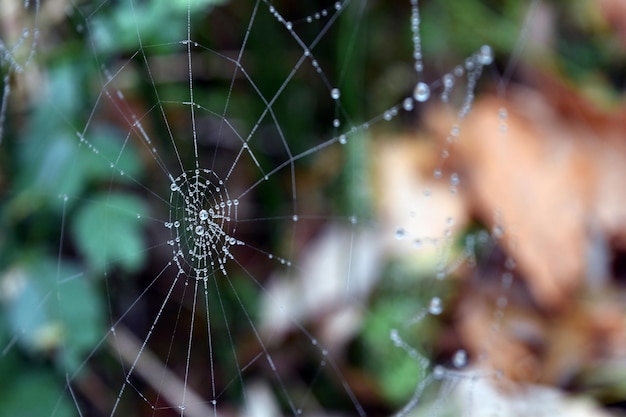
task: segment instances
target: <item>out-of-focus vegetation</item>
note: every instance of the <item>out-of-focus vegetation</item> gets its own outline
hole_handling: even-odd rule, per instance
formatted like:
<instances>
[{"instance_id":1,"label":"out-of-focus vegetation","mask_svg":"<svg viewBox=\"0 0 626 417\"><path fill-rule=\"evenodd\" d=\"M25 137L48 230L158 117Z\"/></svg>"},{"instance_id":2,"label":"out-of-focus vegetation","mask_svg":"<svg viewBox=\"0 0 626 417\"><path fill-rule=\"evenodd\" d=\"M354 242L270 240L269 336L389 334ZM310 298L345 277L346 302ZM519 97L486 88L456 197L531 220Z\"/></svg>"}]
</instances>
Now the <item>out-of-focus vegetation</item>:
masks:
<instances>
[{"instance_id":1,"label":"out-of-focus vegetation","mask_svg":"<svg viewBox=\"0 0 626 417\"><path fill-rule=\"evenodd\" d=\"M101 339L124 291L144 286L156 272L149 266L147 249L153 245L145 220L136 213L151 213L138 180L152 190L170 185L152 182L159 167L147 159L145 150L126 137L129 123L110 113L94 121L90 113L108 81L101 66L114 69L128 64L120 88L137 114L146 114L156 101L154 84L182 103L190 94L178 42L186 38L188 7L191 3L191 37L210 52L232 56L238 52L250 17L250 3L179 0L150 2L110 2L100 5L42 2L35 25L32 7L20 14L17 26L40 30L33 59L20 70L3 54L1 70L12 90L3 103L7 109L0 146L0 313L0 375L0 415L70 416L77 414L69 397L57 395L65 388L66 378L92 371L78 367ZM609 21L591 1L579 0L563 6L532 1L420 1L427 79L437 79L486 43L495 49L496 63L483 78L478 93L496 89L505 76L504 92L514 82L530 85L546 73L609 108L621 101L626 54ZM314 53L326 73L338 81L345 113L359 123L411 94L416 80L412 69L409 1L351 3ZM352 346L360 351L349 365L363 367L380 390L380 407L386 412L398 407L412 395L419 373L416 364L390 342L389 328L401 328L417 305L425 305L431 296L410 281L433 280L432 268L420 273L396 259L388 259L385 276L369 301L367 319ZM369 188L371 139L349 142L345 159L323 166L333 177L320 176L314 163L307 167L313 182L300 184L300 196L316 196L316 204L335 214L358 212L359 217L376 216L376 197ZM243 64L261 93L270 98L287 77L302 50L270 14L260 13L244 53ZM309 149L329 134L333 102L318 99L307 83L315 75L306 69L293 78L290 97L280 97L272 107L293 152ZM265 104L249 97L251 89L230 88L231 68L216 68L195 82L194 91L199 101L221 103L230 95L229 119L241 124L241 131L250 131ZM406 342L435 357L442 324L433 319L407 331ZM274 4L289 21L329 6L323 2L283 2ZM286 203L280 190L262 189L260 203L264 214L284 213ZM151 80L142 66L143 56L170 62L178 71L158 73ZM164 128L158 120L144 120L154 138L159 138L165 159L171 157ZM397 132L424 128L419 117L408 116L391 127ZM321 32L320 24L299 25L299 35L309 43ZM216 355L232 362L230 339L215 340ZM5 53L15 37L5 25L0 35ZM188 119L171 117L176 133L187 132ZM254 290L246 283L240 283L247 304L254 305ZM223 298L224 310L236 316L238 300ZM280 228L272 236L254 237L281 244ZM260 164L275 167L270 149ZM82 127L91 125L88 141L81 144ZM115 161L116 171L127 175L113 175L107 161ZM233 318L232 330L247 330ZM120 288L106 286L111 277ZM376 125L366 133L377 134Z\"/></svg>"}]
</instances>

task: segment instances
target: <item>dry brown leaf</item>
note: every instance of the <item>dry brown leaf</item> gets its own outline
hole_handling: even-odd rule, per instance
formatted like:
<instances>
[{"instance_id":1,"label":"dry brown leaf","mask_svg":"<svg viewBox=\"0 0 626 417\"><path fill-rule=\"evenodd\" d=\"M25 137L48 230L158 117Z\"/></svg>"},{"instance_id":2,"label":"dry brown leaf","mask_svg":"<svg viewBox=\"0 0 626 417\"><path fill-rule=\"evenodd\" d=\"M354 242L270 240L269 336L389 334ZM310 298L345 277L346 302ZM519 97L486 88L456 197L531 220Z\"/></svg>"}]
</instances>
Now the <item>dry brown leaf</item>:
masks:
<instances>
[{"instance_id":1,"label":"dry brown leaf","mask_svg":"<svg viewBox=\"0 0 626 417\"><path fill-rule=\"evenodd\" d=\"M462 126L460 139L454 145L454 164L468 182L467 195L474 209L483 222L493 226L497 223L504 228L503 244L515 259L537 302L544 308L562 308L583 282L586 266L585 258L591 230L599 227L608 236L623 234L626 229L626 194L617 192L619 183L626 177L626 150L616 139L623 135L623 122L604 115L561 85L554 103L535 91L510 88L511 99L506 100L490 95L477 102ZM435 109L426 118L439 137L445 137L454 118L440 109Z\"/></svg>"},{"instance_id":2,"label":"dry brown leaf","mask_svg":"<svg viewBox=\"0 0 626 417\"><path fill-rule=\"evenodd\" d=\"M590 250L598 236L613 245L623 249L626 235L626 193L621 192L626 176L626 118L622 109L605 112L571 88L555 79L547 77L538 80L542 91L510 87L507 99L487 95L475 103L472 111L462 124L460 138L454 143L448 169L461 173L466 198L475 214L489 227L502 226L504 231L500 246L517 261L515 287L508 291L503 289L499 271L489 271L496 279L481 279L479 283L469 283L460 293L456 326L462 346L486 368L500 370L509 380L558 385L568 384L588 366L626 357L626 328L623 308L619 300L620 289L604 277L600 284L590 282ZM425 118L439 137L446 138L457 116L434 107ZM604 272L610 274L610 254L606 253ZM506 297L506 307L497 308L498 298ZM531 298L521 297L523 287L528 289Z\"/></svg>"},{"instance_id":3,"label":"dry brown leaf","mask_svg":"<svg viewBox=\"0 0 626 417\"><path fill-rule=\"evenodd\" d=\"M601 364L623 360L626 356L626 329L623 308L618 298L609 296L616 293L617 288L609 287L595 297L577 298L569 303L566 309L557 313L547 314L538 311L532 303L520 296L522 281L518 280L512 290L504 291L501 286L497 289L497 279L480 287L469 284L462 290L456 313L456 330L462 345L475 361L475 365L482 369L499 371L506 381L511 381L564 387L569 385L589 368L594 368ZM498 306L497 300L505 297L507 301L506 306Z\"/></svg>"},{"instance_id":4,"label":"dry brown leaf","mask_svg":"<svg viewBox=\"0 0 626 417\"><path fill-rule=\"evenodd\" d=\"M405 136L392 138L378 138L373 164L374 198L381 225L381 236L385 249L391 256L411 259L415 262L427 263L437 258L432 254L437 252L437 245L425 245L418 252L413 244L415 240L429 241L442 240L447 229L451 229L448 219L452 220L454 230L462 230L469 220L467 207L463 199L449 192L449 187L442 181L433 180L432 173L438 161L437 150L431 142L417 136ZM396 239L396 232L400 228L406 237L400 240Z\"/></svg>"}]
</instances>

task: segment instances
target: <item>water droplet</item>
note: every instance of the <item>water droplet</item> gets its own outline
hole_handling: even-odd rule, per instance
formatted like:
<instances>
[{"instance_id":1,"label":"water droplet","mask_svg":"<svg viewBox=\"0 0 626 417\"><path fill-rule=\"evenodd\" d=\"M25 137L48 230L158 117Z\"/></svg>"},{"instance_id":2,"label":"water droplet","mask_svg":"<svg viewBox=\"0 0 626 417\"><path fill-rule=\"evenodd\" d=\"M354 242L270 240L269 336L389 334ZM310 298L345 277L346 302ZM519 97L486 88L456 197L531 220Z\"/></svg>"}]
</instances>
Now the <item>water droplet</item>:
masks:
<instances>
[{"instance_id":1,"label":"water droplet","mask_svg":"<svg viewBox=\"0 0 626 417\"><path fill-rule=\"evenodd\" d=\"M292 28L292 23L290 22L286 22L285 25L288 30L291 30Z\"/></svg>"},{"instance_id":2,"label":"water droplet","mask_svg":"<svg viewBox=\"0 0 626 417\"><path fill-rule=\"evenodd\" d=\"M438 169L435 169L433 174L435 178L441 178L442 173L441 169L437 168Z\"/></svg>"},{"instance_id":3,"label":"water droplet","mask_svg":"<svg viewBox=\"0 0 626 417\"><path fill-rule=\"evenodd\" d=\"M436 379L442 379L445 375L445 369L444 367L440 365L436 365L433 369L433 377Z\"/></svg>"},{"instance_id":4,"label":"water droplet","mask_svg":"<svg viewBox=\"0 0 626 417\"><path fill-rule=\"evenodd\" d=\"M195 227L195 233L200 236L204 235L204 227L200 225L199 225Z\"/></svg>"},{"instance_id":5,"label":"water droplet","mask_svg":"<svg viewBox=\"0 0 626 417\"><path fill-rule=\"evenodd\" d=\"M416 239L414 242L414 247L416 248L420 248L423 244L422 240L420 239Z\"/></svg>"},{"instance_id":6,"label":"water droplet","mask_svg":"<svg viewBox=\"0 0 626 417\"><path fill-rule=\"evenodd\" d=\"M412 98L408 97L403 100L402 106L405 111L412 111L414 108L414 102Z\"/></svg>"},{"instance_id":7,"label":"water droplet","mask_svg":"<svg viewBox=\"0 0 626 417\"><path fill-rule=\"evenodd\" d=\"M311 16L307 16L306 21L308 22L306 23L311 23L313 19Z\"/></svg>"},{"instance_id":8,"label":"water droplet","mask_svg":"<svg viewBox=\"0 0 626 417\"><path fill-rule=\"evenodd\" d=\"M402 228L398 228L395 233L395 238L398 240L402 240L406 235L406 231Z\"/></svg>"},{"instance_id":9,"label":"water droplet","mask_svg":"<svg viewBox=\"0 0 626 417\"><path fill-rule=\"evenodd\" d=\"M392 342L393 342L395 346L399 347L402 345L402 341L397 330L398 329L391 329L390 332L390 338Z\"/></svg>"},{"instance_id":10,"label":"water droplet","mask_svg":"<svg viewBox=\"0 0 626 417\"><path fill-rule=\"evenodd\" d=\"M442 313L443 311L443 305L441 299L438 297L433 297L430 302L428 308L429 313L433 315L438 315Z\"/></svg>"},{"instance_id":11,"label":"water droplet","mask_svg":"<svg viewBox=\"0 0 626 417\"><path fill-rule=\"evenodd\" d=\"M483 45L480 49L478 56L478 62L483 65L490 65L493 61L493 49L488 45Z\"/></svg>"},{"instance_id":12,"label":"water droplet","mask_svg":"<svg viewBox=\"0 0 626 417\"><path fill-rule=\"evenodd\" d=\"M202 220L207 220L209 216L208 212L204 209L199 212L199 218Z\"/></svg>"},{"instance_id":13,"label":"water droplet","mask_svg":"<svg viewBox=\"0 0 626 417\"><path fill-rule=\"evenodd\" d=\"M178 186L174 181L170 186L171 191L176 191L180 188Z\"/></svg>"},{"instance_id":14,"label":"water droplet","mask_svg":"<svg viewBox=\"0 0 626 417\"><path fill-rule=\"evenodd\" d=\"M331 97L333 100L337 100L339 99L341 94L339 89L337 88L333 88L331 91Z\"/></svg>"},{"instance_id":15,"label":"water droplet","mask_svg":"<svg viewBox=\"0 0 626 417\"><path fill-rule=\"evenodd\" d=\"M293 215L292 219L293 219L294 222L297 222L299 219L298 215Z\"/></svg>"},{"instance_id":16,"label":"water droplet","mask_svg":"<svg viewBox=\"0 0 626 417\"><path fill-rule=\"evenodd\" d=\"M334 119L333 122L333 126L336 127L340 127L341 123L339 119Z\"/></svg>"},{"instance_id":17,"label":"water droplet","mask_svg":"<svg viewBox=\"0 0 626 417\"><path fill-rule=\"evenodd\" d=\"M340 10L341 8L341 2L337 1L334 6L336 10Z\"/></svg>"},{"instance_id":18,"label":"water droplet","mask_svg":"<svg viewBox=\"0 0 626 417\"><path fill-rule=\"evenodd\" d=\"M429 87L426 83L420 82L416 85L414 92L414 99L420 102L424 102L427 101L430 96L430 89Z\"/></svg>"},{"instance_id":19,"label":"water droplet","mask_svg":"<svg viewBox=\"0 0 626 417\"><path fill-rule=\"evenodd\" d=\"M443 84L446 89L449 89L453 87L454 85L455 79L453 75L448 73L443 76Z\"/></svg>"},{"instance_id":20,"label":"water droplet","mask_svg":"<svg viewBox=\"0 0 626 417\"><path fill-rule=\"evenodd\" d=\"M457 173L452 173L450 177L450 181L451 185L455 186L459 184L460 180L459 181L459 177Z\"/></svg>"},{"instance_id":21,"label":"water droplet","mask_svg":"<svg viewBox=\"0 0 626 417\"><path fill-rule=\"evenodd\" d=\"M505 268L509 270L514 270L516 267L516 263L514 259L510 257L508 257L505 262Z\"/></svg>"},{"instance_id":22,"label":"water droplet","mask_svg":"<svg viewBox=\"0 0 626 417\"><path fill-rule=\"evenodd\" d=\"M466 70L471 71L474 67L475 66L474 59L471 57L470 57L465 60L465 66Z\"/></svg>"},{"instance_id":23,"label":"water droplet","mask_svg":"<svg viewBox=\"0 0 626 417\"><path fill-rule=\"evenodd\" d=\"M357 219L356 216L351 216L350 219L350 223L354 225L357 223Z\"/></svg>"},{"instance_id":24,"label":"water droplet","mask_svg":"<svg viewBox=\"0 0 626 417\"><path fill-rule=\"evenodd\" d=\"M452 360L453 364L456 368L461 368L467 365L467 353L465 350L461 349L456 351L454 355Z\"/></svg>"},{"instance_id":25,"label":"water droplet","mask_svg":"<svg viewBox=\"0 0 626 417\"><path fill-rule=\"evenodd\" d=\"M179 221L175 221L173 224L175 228L178 228L180 226L180 222Z\"/></svg>"},{"instance_id":26,"label":"water droplet","mask_svg":"<svg viewBox=\"0 0 626 417\"><path fill-rule=\"evenodd\" d=\"M346 135L343 134L339 136L339 140L338 138L340 144L345 145L347 143L347 139Z\"/></svg>"}]
</instances>

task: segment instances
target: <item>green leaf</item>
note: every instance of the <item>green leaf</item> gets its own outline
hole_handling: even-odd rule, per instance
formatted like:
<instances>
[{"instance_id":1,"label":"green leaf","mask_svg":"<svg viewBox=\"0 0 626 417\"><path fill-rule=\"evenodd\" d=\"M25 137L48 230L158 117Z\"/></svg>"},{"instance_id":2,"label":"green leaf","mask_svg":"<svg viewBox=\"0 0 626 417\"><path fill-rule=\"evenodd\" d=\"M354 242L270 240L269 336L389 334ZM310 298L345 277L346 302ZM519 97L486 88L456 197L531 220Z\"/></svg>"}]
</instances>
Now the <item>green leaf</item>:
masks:
<instances>
[{"instance_id":1,"label":"green leaf","mask_svg":"<svg viewBox=\"0 0 626 417\"><path fill-rule=\"evenodd\" d=\"M104 53L114 53L124 50L136 50L139 46L139 35L143 45L165 44L171 42L177 42L186 37L188 7L193 18L203 11L208 11L211 6L223 3L223 0L208 0L194 1L190 4L188 0L177 0L175 1L134 2L131 9L131 2L121 2L110 15L102 14L95 18L92 27L94 38L97 42L97 48Z\"/></svg>"},{"instance_id":2,"label":"green leaf","mask_svg":"<svg viewBox=\"0 0 626 417\"><path fill-rule=\"evenodd\" d=\"M72 417L78 415L69 395L61 395L61 387L65 386L63 382L55 380L53 372L42 369L38 370L23 370L0 380L0 416L38 417L51 415L52 409L54 417Z\"/></svg>"},{"instance_id":3,"label":"green leaf","mask_svg":"<svg viewBox=\"0 0 626 417\"><path fill-rule=\"evenodd\" d=\"M79 209L73 221L71 230L79 249L85 256L91 268L100 271L110 267L116 265L129 272L133 272L144 266L146 255L144 249L144 239L142 235L140 216L147 211L144 203L139 199L128 194L116 193L107 193L98 196Z\"/></svg>"},{"instance_id":4,"label":"green leaf","mask_svg":"<svg viewBox=\"0 0 626 417\"><path fill-rule=\"evenodd\" d=\"M363 327L363 332L362 336L368 359L368 366L378 381L382 393L388 401L399 406L405 403L410 398L419 382L419 377L425 369L420 369L420 363L403 349L394 345L390 336L390 330L396 329L406 344L424 355L423 346L433 339L434 335L433 329L425 322L416 323L406 329L404 325L419 313L420 304L415 295L405 291L404 296L388 297L376 302Z\"/></svg>"},{"instance_id":5,"label":"green leaf","mask_svg":"<svg viewBox=\"0 0 626 417\"><path fill-rule=\"evenodd\" d=\"M102 333L104 307L97 293L82 273L78 266L63 260L59 262L36 254L28 256L23 261L7 271L0 279L4 290L2 299L6 317L11 334L18 337L17 344L33 355L47 354L53 351L58 353L54 358L58 367L64 372L73 373L85 356L97 343Z\"/></svg>"},{"instance_id":6,"label":"green leaf","mask_svg":"<svg viewBox=\"0 0 626 417\"><path fill-rule=\"evenodd\" d=\"M81 158L84 168L85 175L94 180L109 180L113 174L117 181L129 181L131 178L138 179L142 171L139 155L133 141L128 141L124 144L122 133L116 129L106 126L99 126L86 138L93 147L98 150L97 154L91 151L87 152ZM124 175L119 175L120 170L124 172ZM112 169L111 164L113 164L114 171Z\"/></svg>"},{"instance_id":7,"label":"green leaf","mask_svg":"<svg viewBox=\"0 0 626 417\"><path fill-rule=\"evenodd\" d=\"M58 364L65 371L72 373L77 369L83 360L86 353L92 349L100 339L103 333L104 313L104 306L94 289L84 277L80 276L58 285L57 289L58 293L59 305L57 320L60 324L64 336L62 362Z\"/></svg>"},{"instance_id":8,"label":"green leaf","mask_svg":"<svg viewBox=\"0 0 626 417\"><path fill-rule=\"evenodd\" d=\"M81 107L82 100L79 91L81 75L76 65L64 64L49 71L49 84L44 96L37 104L25 134L23 145L19 149L18 179L19 197L13 210L24 215L36 210L42 205L61 207L58 197L59 194L78 195L84 188L86 180L83 174L83 166L80 162L78 140L74 131L70 128L73 118ZM65 115L68 120L61 119L60 114Z\"/></svg>"}]
</instances>

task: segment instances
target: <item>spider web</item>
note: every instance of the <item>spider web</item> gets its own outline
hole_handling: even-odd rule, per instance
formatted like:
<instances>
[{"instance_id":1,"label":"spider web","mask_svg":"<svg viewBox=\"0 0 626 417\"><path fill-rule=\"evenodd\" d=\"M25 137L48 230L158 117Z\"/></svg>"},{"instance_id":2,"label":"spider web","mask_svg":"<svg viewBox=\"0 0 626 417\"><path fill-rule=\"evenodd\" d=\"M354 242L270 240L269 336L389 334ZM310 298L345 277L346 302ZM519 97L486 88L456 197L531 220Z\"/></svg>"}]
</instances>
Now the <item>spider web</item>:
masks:
<instances>
[{"instance_id":1,"label":"spider web","mask_svg":"<svg viewBox=\"0 0 626 417\"><path fill-rule=\"evenodd\" d=\"M176 1L167 7L136 1L95 3L71 2L66 23L87 44L80 72L59 64L42 101L66 135L58 143L34 153L50 177L33 179L26 197L37 208L52 206L59 218L58 253L46 267L53 272L47 289L28 299L29 277L14 269L12 293L34 313L16 326L2 356L8 362L20 347L47 344L46 353L64 379L49 416L80 415L226 416L231 415L379 415L369 404L349 354L349 341L356 334L381 271L371 241L390 240L404 253L427 245L436 255L436 271L425 285L427 297L414 305L411 315L385 331L388 344L416 365L415 385L397 415L413 414L427 397L429 414L438 415L456 383L477 376L464 373L468 354L458 350L448 366L434 364L419 345L405 339L402 333L444 312L444 295L434 292L458 267L475 262L476 246L489 248L502 231L468 237L459 256L450 256L454 218L442 212L441 234L432 236L411 227L417 208L404 201L394 205L406 213L407 223L380 239L362 159L374 132L395 128L398 119L413 120L430 103L437 102L451 110L455 121L432 178L445 183L452 197L462 185L459 172L443 179L442 166L451 153L484 71L493 70L493 48L477 43L473 53L440 74L430 68L422 46L420 9L417 0L398 3L408 39L401 64L405 75L387 101L363 105L368 87L355 71L365 73L362 40L370 35L366 23L369 3L345 0L319 5L300 5L262 1L226 4L210 1ZM1 45L5 75L2 118L6 113L11 73L22 70L34 54L37 36L31 29L10 45ZM93 309L71 310L73 299L100 291L104 294ZM29 54L22 65L12 59L13 51L27 43ZM84 319L93 334L80 336L71 323ZM161 12L171 15L168 26L156 27L149 21L163 21ZM55 310L55 328L42 314ZM428 207L431 190L424 188L421 199ZM83 95L89 97L83 110L74 108ZM25 10L41 7L35 2L23 4ZM498 80L506 88L509 70ZM64 154L67 164L54 164Z\"/></svg>"}]
</instances>

